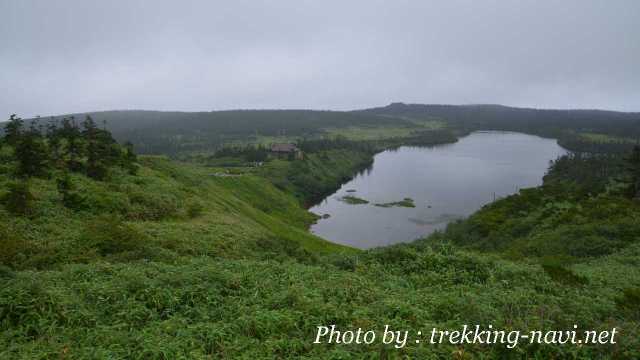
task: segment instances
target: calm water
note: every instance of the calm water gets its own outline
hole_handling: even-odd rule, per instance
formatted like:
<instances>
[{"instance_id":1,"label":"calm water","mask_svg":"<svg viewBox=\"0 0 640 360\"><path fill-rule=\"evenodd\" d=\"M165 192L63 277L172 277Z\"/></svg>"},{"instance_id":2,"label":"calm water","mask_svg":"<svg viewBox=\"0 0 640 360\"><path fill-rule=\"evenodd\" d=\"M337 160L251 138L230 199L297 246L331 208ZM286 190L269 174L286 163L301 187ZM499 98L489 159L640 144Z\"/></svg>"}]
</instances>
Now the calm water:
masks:
<instances>
[{"instance_id":1,"label":"calm water","mask_svg":"<svg viewBox=\"0 0 640 360\"><path fill-rule=\"evenodd\" d=\"M329 218L320 220L310 228L314 234L334 242L361 248L368 248L413 240L443 228L449 221L469 215L496 197L502 197L516 192L520 189L540 185L550 161L567 152L553 140L518 133L500 132L476 132L460 139L457 143L432 147L405 147L376 154L372 167L341 187L338 191L310 210L318 215L329 214ZM414 200L415 208L398 207L382 208L372 204L398 201L408 197ZM369 204L352 205L339 200L346 195L352 195L369 201Z\"/></svg>"}]
</instances>

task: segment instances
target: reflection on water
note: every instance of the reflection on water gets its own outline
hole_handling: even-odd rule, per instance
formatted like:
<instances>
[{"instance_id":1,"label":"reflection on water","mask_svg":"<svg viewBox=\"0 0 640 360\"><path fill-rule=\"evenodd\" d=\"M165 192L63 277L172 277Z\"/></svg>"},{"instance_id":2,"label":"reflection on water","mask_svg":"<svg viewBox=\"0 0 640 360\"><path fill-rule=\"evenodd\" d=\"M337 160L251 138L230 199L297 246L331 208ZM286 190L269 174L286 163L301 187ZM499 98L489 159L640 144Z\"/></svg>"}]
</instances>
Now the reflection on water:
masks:
<instances>
[{"instance_id":1,"label":"reflection on water","mask_svg":"<svg viewBox=\"0 0 640 360\"><path fill-rule=\"evenodd\" d=\"M402 147L377 154L371 167L361 172L352 180L310 210L318 215L329 214L328 218L319 220L310 230L317 235L334 242L361 248L368 248L413 240L445 227L447 223L467 216L495 198L515 193L520 189L539 185L550 161L567 152L553 140L518 133L498 132L476 132L461 139L456 143L429 147ZM415 207L382 207L373 205L401 201L406 197L414 200ZM338 200L347 195L369 200L369 204L355 206Z\"/></svg>"}]
</instances>

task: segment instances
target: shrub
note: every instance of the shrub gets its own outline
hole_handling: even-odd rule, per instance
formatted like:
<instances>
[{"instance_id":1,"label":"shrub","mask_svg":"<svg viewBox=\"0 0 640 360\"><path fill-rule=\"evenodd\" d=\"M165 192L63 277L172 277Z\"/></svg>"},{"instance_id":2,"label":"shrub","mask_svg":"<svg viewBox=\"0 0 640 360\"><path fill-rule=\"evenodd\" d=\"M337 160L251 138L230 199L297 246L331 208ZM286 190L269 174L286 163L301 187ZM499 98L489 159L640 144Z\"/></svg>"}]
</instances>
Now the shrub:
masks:
<instances>
[{"instance_id":1,"label":"shrub","mask_svg":"<svg viewBox=\"0 0 640 360\"><path fill-rule=\"evenodd\" d=\"M631 288L627 288L623 290L623 295L615 300L618 308L622 313L627 314L631 317L635 319L640 319L640 287L635 287Z\"/></svg>"},{"instance_id":2,"label":"shrub","mask_svg":"<svg viewBox=\"0 0 640 360\"><path fill-rule=\"evenodd\" d=\"M32 177L47 177L49 166L49 156L46 143L35 130L29 130L18 142L15 147L15 156L18 161L17 174L21 177L27 178Z\"/></svg>"},{"instance_id":3,"label":"shrub","mask_svg":"<svg viewBox=\"0 0 640 360\"><path fill-rule=\"evenodd\" d=\"M254 248L259 254L265 258L274 259L278 261L284 261L289 260L292 258L303 263L314 263L318 261L318 257L317 254L312 253L303 248L297 243L291 240L274 237L264 237L256 240Z\"/></svg>"},{"instance_id":4,"label":"shrub","mask_svg":"<svg viewBox=\"0 0 640 360\"><path fill-rule=\"evenodd\" d=\"M70 176L67 174L61 178L57 180L57 188L62 197L62 202L65 207L76 210L79 210L85 207L86 198L76 191L74 185L71 180Z\"/></svg>"},{"instance_id":5,"label":"shrub","mask_svg":"<svg viewBox=\"0 0 640 360\"><path fill-rule=\"evenodd\" d=\"M358 263L358 259L355 255L339 254L333 254L327 257L330 263L341 270L348 271L355 271L357 267Z\"/></svg>"},{"instance_id":6,"label":"shrub","mask_svg":"<svg viewBox=\"0 0 640 360\"><path fill-rule=\"evenodd\" d=\"M188 204L187 209L187 216L190 218L195 218L201 216L204 211L204 206L201 202L197 201L193 201Z\"/></svg>"},{"instance_id":7,"label":"shrub","mask_svg":"<svg viewBox=\"0 0 640 360\"><path fill-rule=\"evenodd\" d=\"M546 274L554 281L563 284L573 286L579 286L587 284L587 280L585 277L577 275L570 270L558 264L552 262L548 262L541 265Z\"/></svg>"},{"instance_id":8,"label":"shrub","mask_svg":"<svg viewBox=\"0 0 640 360\"><path fill-rule=\"evenodd\" d=\"M395 265L412 262L418 258L418 255L415 250L408 246L403 244L401 245L395 245L380 249L372 250L371 253L378 262L385 265Z\"/></svg>"},{"instance_id":9,"label":"shrub","mask_svg":"<svg viewBox=\"0 0 640 360\"><path fill-rule=\"evenodd\" d=\"M128 212L128 218L138 220L156 221L161 220L175 216L178 212L180 207L180 202L174 194L168 194L149 192L136 191L128 195L132 205Z\"/></svg>"},{"instance_id":10,"label":"shrub","mask_svg":"<svg viewBox=\"0 0 640 360\"><path fill-rule=\"evenodd\" d=\"M15 275L14 271L10 268L6 266L2 265L0 265L0 279L7 280L5 279L10 279L15 277Z\"/></svg>"},{"instance_id":11,"label":"shrub","mask_svg":"<svg viewBox=\"0 0 640 360\"><path fill-rule=\"evenodd\" d=\"M27 249L26 242L22 236L4 224L0 224L0 265L14 266L16 263L20 261L19 257Z\"/></svg>"},{"instance_id":12,"label":"shrub","mask_svg":"<svg viewBox=\"0 0 640 360\"><path fill-rule=\"evenodd\" d=\"M15 182L8 185L9 192L4 195L2 199L4 204L8 211L16 215L27 216L33 214L34 209L33 204L35 199L29 188L28 184L25 180L24 182Z\"/></svg>"},{"instance_id":13,"label":"shrub","mask_svg":"<svg viewBox=\"0 0 640 360\"><path fill-rule=\"evenodd\" d=\"M146 235L137 230L136 228L120 220L119 218L111 216L103 216L89 222L86 227L82 236L82 240L84 245L97 250L100 255L107 255L130 251L140 250L143 248Z\"/></svg>"},{"instance_id":14,"label":"shrub","mask_svg":"<svg viewBox=\"0 0 640 360\"><path fill-rule=\"evenodd\" d=\"M91 178L100 181L104 181L109 179L110 175L109 167L100 162L89 162L86 167L86 175Z\"/></svg>"}]
</instances>

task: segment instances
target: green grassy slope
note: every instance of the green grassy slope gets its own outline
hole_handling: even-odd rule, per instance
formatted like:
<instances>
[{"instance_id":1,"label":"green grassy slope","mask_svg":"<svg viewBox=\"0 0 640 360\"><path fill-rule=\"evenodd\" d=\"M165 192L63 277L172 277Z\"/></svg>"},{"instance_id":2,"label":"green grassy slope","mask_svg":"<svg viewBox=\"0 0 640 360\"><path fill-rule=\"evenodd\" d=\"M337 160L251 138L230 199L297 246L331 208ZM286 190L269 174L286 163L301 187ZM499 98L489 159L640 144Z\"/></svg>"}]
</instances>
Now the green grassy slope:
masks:
<instances>
[{"instance_id":1,"label":"green grassy slope","mask_svg":"<svg viewBox=\"0 0 640 360\"><path fill-rule=\"evenodd\" d=\"M450 246L432 247L423 242L339 257L322 257L315 265L291 261L214 259L198 256L171 264L158 262L104 262L66 265L51 271L3 272L0 306L2 310L1 358L141 358L156 359L197 358L399 358L407 356L418 358L520 358L526 354L540 358L593 358L607 354L630 359L638 355L637 320L619 304L624 288L640 278L637 262L640 249L635 245L618 254L576 267L574 271L586 280L586 284L569 286L553 279L538 265L505 261L493 257L459 251ZM314 345L315 326L334 323L339 329L365 328L380 331L384 324L413 332L430 328L453 329L466 324L489 324L502 329L568 329L577 324L583 329L622 329L616 345L572 347L520 344L515 351L501 346L482 346L420 345L410 342L402 349L378 345Z\"/></svg>"},{"instance_id":2,"label":"green grassy slope","mask_svg":"<svg viewBox=\"0 0 640 360\"><path fill-rule=\"evenodd\" d=\"M573 155L560 158L554 162L541 187L522 190L518 193L486 206L464 221L450 225L445 235L459 245L475 249L508 254L513 257L543 260L560 256L563 262L576 261L611 254L640 241L640 203L626 196L627 181L624 169L624 160L616 156L591 156Z\"/></svg>"},{"instance_id":3,"label":"green grassy slope","mask_svg":"<svg viewBox=\"0 0 640 360\"><path fill-rule=\"evenodd\" d=\"M33 180L37 211L31 219L12 216L0 209L3 264L0 270L0 359L64 358L69 359L104 358L186 359L231 358L520 358L524 356L546 358L638 357L640 346L636 335L639 329L640 248L631 222L640 213L637 204L617 201L623 209L613 210L608 206L593 214L607 232L601 240L619 239L625 242L608 252L569 257L573 247L554 248L555 254L570 260L560 265L543 261L544 256L529 257L517 242L494 242L506 233L541 238L553 230L559 209L583 207L593 197L572 187L563 189L569 206L530 201L528 193L499 201L446 232L413 243L361 252L328 243L303 231L311 216L299 207L297 200L256 175L214 177L210 169L168 161L159 157L144 157L139 175L117 174L111 182L97 182L78 175L73 179L88 201L85 209L73 211L62 207L52 180ZM410 341L402 350L387 346L313 344L316 326L334 324L342 330L362 328L380 331L385 324L403 330L455 329L467 323L509 330L568 330L575 324L582 329L620 329L617 345L579 346L520 345L513 351L501 346L465 346L416 344ZM463 230L474 240L471 251L455 246ZM591 213L576 213L573 229L594 230L579 219ZM499 216L507 210L527 219L512 223ZM558 241L552 235L539 249ZM120 220L106 219L116 214ZM482 230L490 223L492 231Z\"/></svg>"},{"instance_id":4,"label":"green grassy slope","mask_svg":"<svg viewBox=\"0 0 640 360\"><path fill-rule=\"evenodd\" d=\"M307 225L314 220L313 215L300 208L296 199L277 189L263 178L251 175L232 177L215 177L209 169L183 164L179 164L160 157L141 158L143 166L137 176L119 173L109 182L97 182L80 175L73 175L73 181L84 200L78 211L63 207L54 180L31 179L31 186L36 199L35 205L36 213L30 218L12 216L0 209L1 227L21 238L20 247L26 249L26 258L15 263L24 268L44 268L61 263L116 259L123 260L140 259L169 261L181 256L202 255L231 258L243 258L255 253L262 254L262 250L279 253L279 246L294 251L319 253L340 250L341 247L322 240L306 232ZM93 233L107 226L111 221L123 228L122 232L131 232L133 237L143 237L138 248L100 254L83 242ZM6 189L7 178L0 176L0 188Z\"/></svg>"}]
</instances>

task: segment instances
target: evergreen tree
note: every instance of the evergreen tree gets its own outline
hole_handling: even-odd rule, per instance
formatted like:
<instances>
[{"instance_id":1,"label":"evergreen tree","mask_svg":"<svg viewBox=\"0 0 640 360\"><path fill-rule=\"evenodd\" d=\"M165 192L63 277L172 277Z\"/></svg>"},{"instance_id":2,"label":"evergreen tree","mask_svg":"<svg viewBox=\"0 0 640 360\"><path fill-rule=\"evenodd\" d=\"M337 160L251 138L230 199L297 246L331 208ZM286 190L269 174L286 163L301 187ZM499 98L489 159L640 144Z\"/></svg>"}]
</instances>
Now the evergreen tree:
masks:
<instances>
[{"instance_id":1,"label":"evergreen tree","mask_svg":"<svg viewBox=\"0 0 640 360\"><path fill-rule=\"evenodd\" d=\"M123 167L132 175L136 175L138 168L136 164L137 162L137 156L134 151L134 147L132 143L127 141L124 145L124 153L122 161Z\"/></svg>"},{"instance_id":2,"label":"evergreen tree","mask_svg":"<svg viewBox=\"0 0 640 360\"><path fill-rule=\"evenodd\" d=\"M108 167L112 167L118 165L123 157L127 154L127 149L122 150L122 148L113 137L109 131L105 129L100 129L98 132L98 142L100 154L103 163Z\"/></svg>"},{"instance_id":3,"label":"evergreen tree","mask_svg":"<svg viewBox=\"0 0 640 360\"><path fill-rule=\"evenodd\" d=\"M67 167L70 171L77 172L83 170L83 164L81 160L85 155L85 148L80 129L75 121L74 117L62 119L62 125L59 131L60 137L64 139L66 143L66 155L68 156Z\"/></svg>"},{"instance_id":4,"label":"evergreen tree","mask_svg":"<svg viewBox=\"0 0 640 360\"><path fill-rule=\"evenodd\" d=\"M83 136L87 146L86 150L87 154L87 161L86 170L87 176L97 180L105 180L109 174L109 168L117 163L121 155L117 144L109 132L105 129L99 129L91 117L88 115L83 123Z\"/></svg>"},{"instance_id":5,"label":"evergreen tree","mask_svg":"<svg viewBox=\"0 0 640 360\"><path fill-rule=\"evenodd\" d=\"M97 140L97 126L91 117L87 116L83 123L83 128L82 135L86 143L87 162L86 169L87 176L96 179L104 179L106 176L107 169L103 167L100 161L100 157Z\"/></svg>"},{"instance_id":6,"label":"evergreen tree","mask_svg":"<svg viewBox=\"0 0 640 360\"><path fill-rule=\"evenodd\" d=\"M8 211L16 215L27 216L33 214L33 208L34 196L30 191L28 181L12 182L8 186L8 192L3 196L2 200Z\"/></svg>"},{"instance_id":7,"label":"evergreen tree","mask_svg":"<svg viewBox=\"0 0 640 360\"><path fill-rule=\"evenodd\" d=\"M73 209L80 209L84 204L85 199L82 195L77 192L69 174L65 172L63 176L57 179L57 188L62 198L62 202L64 206Z\"/></svg>"},{"instance_id":8,"label":"evergreen tree","mask_svg":"<svg viewBox=\"0 0 640 360\"><path fill-rule=\"evenodd\" d=\"M631 155L627 158L626 167L627 172L629 177L628 194L629 198L640 198L640 146L636 145L633 149Z\"/></svg>"},{"instance_id":9,"label":"evergreen tree","mask_svg":"<svg viewBox=\"0 0 640 360\"><path fill-rule=\"evenodd\" d=\"M62 139L58 127L58 123L52 119L47 125L47 130L46 137L50 152L50 156L54 166L57 167L61 167L63 159L62 144Z\"/></svg>"},{"instance_id":10,"label":"evergreen tree","mask_svg":"<svg viewBox=\"0 0 640 360\"><path fill-rule=\"evenodd\" d=\"M18 162L17 172L18 176L26 178L33 177L43 177L48 174L49 160L47 145L41 133L38 129L36 122L32 122L29 130L20 135L20 137L15 146L15 156Z\"/></svg>"},{"instance_id":11,"label":"evergreen tree","mask_svg":"<svg viewBox=\"0 0 640 360\"><path fill-rule=\"evenodd\" d=\"M23 178L48 176L49 167L54 166L76 172L85 170L87 176L99 180L104 180L108 178L110 168L114 166L121 166L132 174L137 172L137 157L133 150L133 145L129 142L123 147L116 142L112 135L106 128L98 128L91 117L87 116L82 125L81 131L73 117L63 119L60 124L52 120L45 126L40 126L37 120L31 122L28 131L23 129L24 124L22 120L13 114L5 128L5 136L3 140L14 148L13 155L17 163L16 174Z\"/></svg>"},{"instance_id":12,"label":"evergreen tree","mask_svg":"<svg viewBox=\"0 0 640 360\"><path fill-rule=\"evenodd\" d=\"M12 114L10 117L9 122L5 125L4 130L4 141L8 144L15 147L19 141L22 133L23 121L22 119L16 116L16 114Z\"/></svg>"},{"instance_id":13,"label":"evergreen tree","mask_svg":"<svg viewBox=\"0 0 640 360\"><path fill-rule=\"evenodd\" d=\"M74 116L62 119L60 127L58 131L60 136L65 139L77 138L81 137L81 132L76 122Z\"/></svg>"},{"instance_id":14,"label":"evergreen tree","mask_svg":"<svg viewBox=\"0 0 640 360\"><path fill-rule=\"evenodd\" d=\"M91 116L87 115L85 119L82 124L83 126L83 132L82 130L83 136L87 139L93 139L95 138L98 131L97 125L95 123Z\"/></svg>"}]
</instances>

